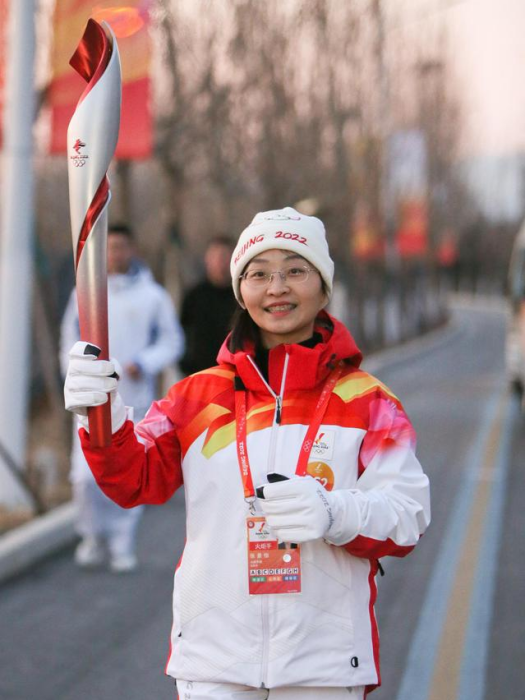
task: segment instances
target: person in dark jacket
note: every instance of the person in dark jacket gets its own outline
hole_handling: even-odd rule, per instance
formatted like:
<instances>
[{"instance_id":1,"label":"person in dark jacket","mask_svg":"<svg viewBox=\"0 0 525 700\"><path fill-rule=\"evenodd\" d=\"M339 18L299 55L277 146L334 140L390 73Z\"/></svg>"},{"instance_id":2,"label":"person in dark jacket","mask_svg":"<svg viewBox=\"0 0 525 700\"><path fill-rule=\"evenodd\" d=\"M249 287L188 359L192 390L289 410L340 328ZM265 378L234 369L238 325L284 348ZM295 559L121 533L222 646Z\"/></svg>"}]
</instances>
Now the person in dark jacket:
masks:
<instances>
[{"instance_id":1,"label":"person in dark jacket","mask_svg":"<svg viewBox=\"0 0 525 700\"><path fill-rule=\"evenodd\" d=\"M215 365L218 352L230 328L231 319L236 307L236 302L232 291L229 265L234 243L225 236L216 236L209 241L204 258L206 274L205 279L187 291L182 302L180 320L186 337L186 351L179 364L181 370L186 376Z\"/></svg>"}]
</instances>

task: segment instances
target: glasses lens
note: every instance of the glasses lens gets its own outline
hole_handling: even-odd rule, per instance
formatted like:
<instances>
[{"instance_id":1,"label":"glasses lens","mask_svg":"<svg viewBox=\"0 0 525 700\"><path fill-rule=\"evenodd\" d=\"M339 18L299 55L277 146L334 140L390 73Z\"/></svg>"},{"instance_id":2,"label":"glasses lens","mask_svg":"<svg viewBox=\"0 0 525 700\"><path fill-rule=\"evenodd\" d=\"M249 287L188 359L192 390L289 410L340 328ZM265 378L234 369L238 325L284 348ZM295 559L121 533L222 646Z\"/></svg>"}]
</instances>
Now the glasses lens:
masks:
<instances>
[{"instance_id":1,"label":"glasses lens","mask_svg":"<svg viewBox=\"0 0 525 700\"><path fill-rule=\"evenodd\" d=\"M286 280L290 282L304 282L308 278L309 272L308 268L303 266L291 266L282 271L284 275Z\"/></svg>"},{"instance_id":2,"label":"glasses lens","mask_svg":"<svg viewBox=\"0 0 525 700\"><path fill-rule=\"evenodd\" d=\"M245 273L245 281L251 286L264 286L269 283L270 274L261 269L252 269Z\"/></svg>"}]
</instances>

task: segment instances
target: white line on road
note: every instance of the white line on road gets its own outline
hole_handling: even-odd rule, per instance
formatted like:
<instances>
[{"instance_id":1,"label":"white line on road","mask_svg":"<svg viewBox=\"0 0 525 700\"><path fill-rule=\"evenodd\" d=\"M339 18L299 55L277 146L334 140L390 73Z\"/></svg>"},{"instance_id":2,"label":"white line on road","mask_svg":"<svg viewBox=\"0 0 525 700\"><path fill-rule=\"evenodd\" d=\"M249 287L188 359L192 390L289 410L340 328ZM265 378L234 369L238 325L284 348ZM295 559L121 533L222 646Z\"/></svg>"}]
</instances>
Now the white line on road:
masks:
<instances>
[{"instance_id":1,"label":"white line on road","mask_svg":"<svg viewBox=\"0 0 525 700\"><path fill-rule=\"evenodd\" d=\"M486 673L497 570L498 554L501 540L507 481L510 459L512 429L520 415L520 401L515 395L508 399L504 416L500 443L493 471L493 486L482 535L483 546L479 556L465 645L463 663L461 671L458 700L483 700L485 691Z\"/></svg>"},{"instance_id":2,"label":"white line on road","mask_svg":"<svg viewBox=\"0 0 525 700\"><path fill-rule=\"evenodd\" d=\"M397 697L398 700L425 700L429 694L444 625L447 617L449 599L452 592L457 566L459 561L473 503L474 496L478 482L477 477L484 464L483 458L490 433L501 403L503 392L501 387L485 404L479 428L473 436L467 459L467 465L453 504L449 521L437 559L435 564L409 652L407 661Z\"/></svg>"}]
</instances>

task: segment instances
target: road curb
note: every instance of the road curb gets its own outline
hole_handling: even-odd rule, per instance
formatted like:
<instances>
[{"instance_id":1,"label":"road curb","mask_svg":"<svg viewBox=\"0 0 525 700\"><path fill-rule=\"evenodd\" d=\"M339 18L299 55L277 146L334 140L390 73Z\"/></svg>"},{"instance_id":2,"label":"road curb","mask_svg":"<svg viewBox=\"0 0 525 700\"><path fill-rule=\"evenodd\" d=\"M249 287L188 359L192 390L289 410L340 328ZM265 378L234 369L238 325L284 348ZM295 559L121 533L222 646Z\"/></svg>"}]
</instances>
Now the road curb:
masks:
<instances>
[{"instance_id":1,"label":"road curb","mask_svg":"<svg viewBox=\"0 0 525 700\"><path fill-rule=\"evenodd\" d=\"M0 583L21 573L37 562L73 543L77 536L75 531L76 507L73 502L68 502L37 518L19 527L8 532L0 537Z\"/></svg>"}]
</instances>

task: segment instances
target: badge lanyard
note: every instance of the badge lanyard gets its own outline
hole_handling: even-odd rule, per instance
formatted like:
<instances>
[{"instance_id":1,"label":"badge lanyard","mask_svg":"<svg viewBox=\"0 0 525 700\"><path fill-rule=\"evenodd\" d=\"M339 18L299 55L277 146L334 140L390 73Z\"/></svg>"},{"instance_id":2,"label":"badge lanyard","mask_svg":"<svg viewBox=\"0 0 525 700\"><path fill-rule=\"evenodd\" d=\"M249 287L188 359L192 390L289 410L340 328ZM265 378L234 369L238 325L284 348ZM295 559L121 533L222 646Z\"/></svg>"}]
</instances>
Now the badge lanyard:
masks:
<instances>
[{"instance_id":1,"label":"badge lanyard","mask_svg":"<svg viewBox=\"0 0 525 700\"><path fill-rule=\"evenodd\" d=\"M235 390L236 435L238 460L244 492L245 501L253 503L255 493L247 449L247 393L244 388ZM308 460L317 434L328 406L329 400L342 371L342 367L337 367L329 376L319 397L312 420L307 431L300 450L296 471L296 475L305 476L307 472Z\"/></svg>"}]
</instances>

